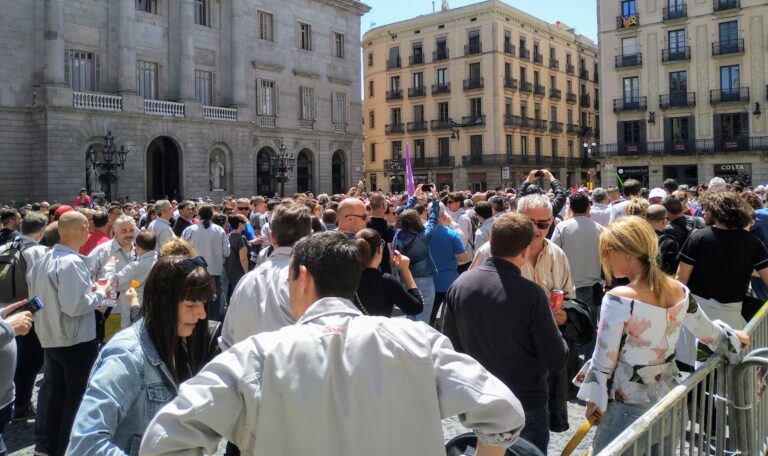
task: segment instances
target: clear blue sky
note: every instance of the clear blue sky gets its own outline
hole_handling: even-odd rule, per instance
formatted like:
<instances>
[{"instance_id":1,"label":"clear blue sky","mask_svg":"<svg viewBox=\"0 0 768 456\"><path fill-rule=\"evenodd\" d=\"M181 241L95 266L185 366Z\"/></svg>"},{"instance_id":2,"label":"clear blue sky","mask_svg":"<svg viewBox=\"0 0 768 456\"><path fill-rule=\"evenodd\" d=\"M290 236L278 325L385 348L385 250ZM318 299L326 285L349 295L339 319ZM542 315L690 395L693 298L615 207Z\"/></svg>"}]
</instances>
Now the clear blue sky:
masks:
<instances>
[{"instance_id":1,"label":"clear blue sky","mask_svg":"<svg viewBox=\"0 0 768 456\"><path fill-rule=\"evenodd\" d=\"M576 29L576 34L582 34L597 42L596 0L506 0L505 3L550 23L554 23L559 20ZM380 26L426 14L430 14L432 10L432 0L361 0L372 7L371 11L363 16L361 23L361 34L365 33L372 28L370 23ZM448 0L451 9L479 2L476 0ZM439 11L443 0L435 0L435 9Z\"/></svg>"}]
</instances>

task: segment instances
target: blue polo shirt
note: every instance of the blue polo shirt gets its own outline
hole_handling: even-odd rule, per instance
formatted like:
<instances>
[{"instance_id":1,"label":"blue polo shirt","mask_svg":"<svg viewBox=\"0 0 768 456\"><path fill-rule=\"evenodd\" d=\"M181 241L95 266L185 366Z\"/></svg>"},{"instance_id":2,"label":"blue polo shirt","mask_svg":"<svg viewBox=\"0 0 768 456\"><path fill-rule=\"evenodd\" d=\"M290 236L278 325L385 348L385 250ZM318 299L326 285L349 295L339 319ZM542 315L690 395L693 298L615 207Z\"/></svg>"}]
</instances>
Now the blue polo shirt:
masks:
<instances>
[{"instance_id":1,"label":"blue polo shirt","mask_svg":"<svg viewBox=\"0 0 768 456\"><path fill-rule=\"evenodd\" d=\"M434 263L438 271L433 277L436 292L446 292L451 285L458 277L458 263L455 255L466 253L460 235L455 231L442 225L437 225L436 229L431 237L429 245L430 252Z\"/></svg>"}]
</instances>

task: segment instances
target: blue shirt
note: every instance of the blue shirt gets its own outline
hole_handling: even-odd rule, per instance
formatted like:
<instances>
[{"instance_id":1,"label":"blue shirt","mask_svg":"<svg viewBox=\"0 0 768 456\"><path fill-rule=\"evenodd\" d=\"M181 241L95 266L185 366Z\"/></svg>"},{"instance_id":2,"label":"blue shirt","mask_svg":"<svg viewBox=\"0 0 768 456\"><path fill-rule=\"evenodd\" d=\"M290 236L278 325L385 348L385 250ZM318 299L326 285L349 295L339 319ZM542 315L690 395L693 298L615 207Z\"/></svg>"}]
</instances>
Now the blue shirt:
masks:
<instances>
[{"instance_id":1,"label":"blue shirt","mask_svg":"<svg viewBox=\"0 0 768 456\"><path fill-rule=\"evenodd\" d=\"M768 246L768 208L763 208L755 211L755 223L752 228L752 233L756 235L762 242Z\"/></svg>"},{"instance_id":2,"label":"blue shirt","mask_svg":"<svg viewBox=\"0 0 768 456\"><path fill-rule=\"evenodd\" d=\"M438 272L433 278L436 292L446 292L450 286L458 277L458 263L455 256L465 252L462 240L459 234L455 231L442 225L438 225L429 242L429 249Z\"/></svg>"}]
</instances>

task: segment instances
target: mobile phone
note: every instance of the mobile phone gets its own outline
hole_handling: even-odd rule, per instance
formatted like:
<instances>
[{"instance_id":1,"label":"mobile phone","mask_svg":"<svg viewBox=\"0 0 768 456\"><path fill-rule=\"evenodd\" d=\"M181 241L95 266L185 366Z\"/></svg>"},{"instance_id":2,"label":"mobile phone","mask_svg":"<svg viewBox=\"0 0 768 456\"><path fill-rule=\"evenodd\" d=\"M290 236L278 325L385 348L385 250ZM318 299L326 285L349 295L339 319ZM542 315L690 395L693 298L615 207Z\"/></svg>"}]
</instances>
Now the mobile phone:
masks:
<instances>
[{"instance_id":1,"label":"mobile phone","mask_svg":"<svg viewBox=\"0 0 768 456\"><path fill-rule=\"evenodd\" d=\"M432 189L432 184L425 184L423 185L422 186L422 191L426 192L430 192Z\"/></svg>"},{"instance_id":2,"label":"mobile phone","mask_svg":"<svg viewBox=\"0 0 768 456\"><path fill-rule=\"evenodd\" d=\"M21 312L28 311L34 314L40 310L44 308L42 301L36 296L28 299L26 303L14 311L12 314L15 314Z\"/></svg>"},{"instance_id":3,"label":"mobile phone","mask_svg":"<svg viewBox=\"0 0 768 456\"><path fill-rule=\"evenodd\" d=\"M543 171L539 170L535 173L535 177L540 178L544 177L544 175Z\"/></svg>"}]
</instances>

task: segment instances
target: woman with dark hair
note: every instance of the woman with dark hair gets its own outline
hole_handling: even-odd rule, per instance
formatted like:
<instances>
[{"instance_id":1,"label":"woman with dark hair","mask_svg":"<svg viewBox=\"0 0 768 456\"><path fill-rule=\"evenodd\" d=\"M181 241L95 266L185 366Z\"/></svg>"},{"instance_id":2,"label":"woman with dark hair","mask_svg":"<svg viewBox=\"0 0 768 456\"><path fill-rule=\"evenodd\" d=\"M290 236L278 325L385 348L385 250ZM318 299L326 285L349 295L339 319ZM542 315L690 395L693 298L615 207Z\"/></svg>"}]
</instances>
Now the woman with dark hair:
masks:
<instances>
[{"instance_id":1,"label":"woman with dark hair","mask_svg":"<svg viewBox=\"0 0 768 456\"><path fill-rule=\"evenodd\" d=\"M230 247L230 252L225 261L225 267L227 274L228 281L227 302L229 302L233 292L239 281L249 270L248 255L248 242L243 232L248 222L243 214L229 215L228 220L231 230L228 236Z\"/></svg>"},{"instance_id":2,"label":"woman with dark hair","mask_svg":"<svg viewBox=\"0 0 768 456\"><path fill-rule=\"evenodd\" d=\"M409 269L410 259L396 251L392 257L392 261L399 271L406 288L393 276L379 270L383 255L384 241L376 230L367 228L358 232L355 237L364 269L362 273L357 291L353 302L364 314L391 317L394 305L398 307L407 315L416 315L422 312L423 306L421 294Z\"/></svg>"},{"instance_id":3,"label":"woman with dark hair","mask_svg":"<svg viewBox=\"0 0 768 456\"><path fill-rule=\"evenodd\" d=\"M102 350L91 371L88 387L79 408L66 454L89 455L110 455L137 454L146 427L157 411L177 395L179 385L199 372L208 360L208 324L206 318L205 305L214 295L214 282L202 258L164 257L152 269L145 284L141 320L115 335ZM131 288L126 294L130 298L136 291Z\"/></svg>"},{"instance_id":4,"label":"woman with dark hair","mask_svg":"<svg viewBox=\"0 0 768 456\"><path fill-rule=\"evenodd\" d=\"M398 230L394 237L393 250L397 250L411 259L410 270L422 295L424 307L422 312L412 319L429 323L435 295L433 276L438 272L429 250L429 243L438 223L439 209L438 199L433 200L427 221L423 223L418 212L412 208L416 207L417 199L424 194L419 184L414 195L409 200L403 211L398 216L396 226Z\"/></svg>"},{"instance_id":5,"label":"woman with dark hair","mask_svg":"<svg viewBox=\"0 0 768 456\"><path fill-rule=\"evenodd\" d=\"M222 305L222 284L221 277L224 270L225 259L230 253L230 245L226 233L222 227L212 222L214 215L213 204L203 204L198 211L200 222L187 227L182 234L182 238L190 243L200 256L204 258L207 264L208 272L212 275L216 285L216 293L210 307L206 309L210 319L219 321L223 320Z\"/></svg>"},{"instance_id":6,"label":"woman with dark hair","mask_svg":"<svg viewBox=\"0 0 768 456\"><path fill-rule=\"evenodd\" d=\"M154 207L150 207L147 211L144 217L141 218L139 224L139 229L146 229L152 221L153 222L157 217Z\"/></svg>"}]
</instances>

